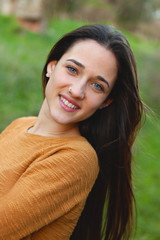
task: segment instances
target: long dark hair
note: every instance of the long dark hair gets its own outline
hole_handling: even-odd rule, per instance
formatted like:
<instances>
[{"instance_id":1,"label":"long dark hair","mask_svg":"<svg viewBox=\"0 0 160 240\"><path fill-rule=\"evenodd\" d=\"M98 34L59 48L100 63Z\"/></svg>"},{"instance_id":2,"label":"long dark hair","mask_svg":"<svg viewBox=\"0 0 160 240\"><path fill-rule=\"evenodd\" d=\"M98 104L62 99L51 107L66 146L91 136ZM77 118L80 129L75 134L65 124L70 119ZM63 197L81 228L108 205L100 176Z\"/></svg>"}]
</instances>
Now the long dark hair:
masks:
<instances>
[{"instance_id":1,"label":"long dark hair","mask_svg":"<svg viewBox=\"0 0 160 240\"><path fill-rule=\"evenodd\" d=\"M143 111L143 105L139 96L138 87L136 65L135 58L128 42L124 35L118 31L113 27L101 24L94 24L81 27L67 34L56 43L49 55L43 70L43 88L44 92L48 79L46 75L48 63L53 60L59 60L68 49L79 40L91 39L96 41L114 54L117 60L118 66L118 72L116 82L108 98L115 99L108 107L96 111L90 118L79 123L79 127L81 134L89 141L96 151L98 156L100 169L99 175L93 188L89 195L84 209L76 227L70 239L73 240L116 240L129 239L133 225L133 213L134 197L132 183L132 174L131 167L132 157L131 150L137 131L139 127Z\"/></svg>"}]
</instances>

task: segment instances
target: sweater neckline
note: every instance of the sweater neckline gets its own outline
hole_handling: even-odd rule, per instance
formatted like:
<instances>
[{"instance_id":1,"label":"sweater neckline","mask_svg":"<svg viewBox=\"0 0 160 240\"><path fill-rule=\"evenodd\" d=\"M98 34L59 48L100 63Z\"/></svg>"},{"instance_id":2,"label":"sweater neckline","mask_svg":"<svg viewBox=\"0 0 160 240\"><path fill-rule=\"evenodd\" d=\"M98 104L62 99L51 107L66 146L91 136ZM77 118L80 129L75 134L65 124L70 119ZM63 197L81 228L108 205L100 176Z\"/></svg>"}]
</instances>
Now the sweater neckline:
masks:
<instances>
[{"instance_id":1,"label":"sweater neckline","mask_svg":"<svg viewBox=\"0 0 160 240\"><path fill-rule=\"evenodd\" d=\"M25 135L29 137L37 138L42 139L42 138L45 139L56 140L61 139L66 140L64 139L69 140L69 139L72 140L74 139L75 141L76 139L83 140L83 141L86 140L85 137L81 136L82 135L78 136L79 135L75 136L77 135L73 136L56 136L58 137L54 136L55 137L51 136L46 136L37 134L29 133L28 130L33 127L36 121L37 117L33 117L32 120L31 118L29 122L28 120L27 128L25 125Z\"/></svg>"}]
</instances>

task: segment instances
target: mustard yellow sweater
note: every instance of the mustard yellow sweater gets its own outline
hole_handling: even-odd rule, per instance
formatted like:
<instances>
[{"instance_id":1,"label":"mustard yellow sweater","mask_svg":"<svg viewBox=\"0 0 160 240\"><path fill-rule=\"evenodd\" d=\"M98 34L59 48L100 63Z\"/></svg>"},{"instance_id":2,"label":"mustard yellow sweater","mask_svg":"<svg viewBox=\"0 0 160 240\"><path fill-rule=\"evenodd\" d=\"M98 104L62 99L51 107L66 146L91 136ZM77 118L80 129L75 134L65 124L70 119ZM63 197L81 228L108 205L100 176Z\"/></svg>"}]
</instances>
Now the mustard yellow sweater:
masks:
<instances>
[{"instance_id":1,"label":"mustard yellow sweater","mask_svg":"<svg viewBox=\"0 0 160 240\"><path fill-rule=\"evenodd\" d=\"M27 240L31 239L36 240L68 240L70 237L82 212L87 197L97 177L99 169L96 153L86 139L80 136L74 137L56 137L58 138L46 137L27 133L27 129L35 124L36 118L29 117L19 119L15 121L8 127L4 130L0 136L0 240L14 240L23 239Z\"/></svg>"}]
</instances>

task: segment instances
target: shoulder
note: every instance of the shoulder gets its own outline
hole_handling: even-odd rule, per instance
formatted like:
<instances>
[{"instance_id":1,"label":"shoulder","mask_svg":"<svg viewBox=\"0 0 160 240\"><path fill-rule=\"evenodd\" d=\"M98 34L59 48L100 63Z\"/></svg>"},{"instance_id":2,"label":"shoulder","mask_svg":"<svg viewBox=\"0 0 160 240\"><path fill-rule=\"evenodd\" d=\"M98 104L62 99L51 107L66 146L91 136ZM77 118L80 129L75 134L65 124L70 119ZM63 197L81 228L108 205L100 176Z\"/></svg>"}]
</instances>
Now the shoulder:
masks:
<instances>
[{"instance_id":1,"label":"shoulder","mask_svg":"<svg viewBox=\"0 0 160 240\"><path fill-rule=\"evenodd\" d=\"M23 117L19 118L13 121L9 126L9 127L18 126L29 124L34 124L37 119L37 117Z\"/></svg>"},{"instance_id":2,"label":"shoulder","mask_svg":"<svg viewBox=\"0 0 160 240\"><path fill-rule=\"evenodd\" d=\"M92 146L90 144L85 138L81 137L77 137L73 138L69 138L68 141L64 138L63 145L63 146L61 150L57 152L57 162L58 166L64 168L68 171L72 170L72 173L78 177L84 178L84 180L90 181L92 185L93 184L98 176L99 170L98 158L96 153ZM53 157L55 161L55 154Z\"/></svg>"},{"instance_id":3,"label":"shoulder","mask_svg":"<svg viewBox=\"0 0 160 240\"><path fill-rule=\"evenodd\" d=\"M89 142L85 138L81 136L76 136L78 137L71 137L65 138L65 137L61 139L63 147L66 151L75 156L75 157L80 157L80 158L90 162L97 162L98 160L98 158L96 152ZM78 162L78 158L77 159Z\"/></svg>"},{"instance_id":4,"label":"shoulder","mask_svg":"<svg viewBox=\"0 0 160 240\"><path fill-rule=\"evenodd\" d=\"M34 124L37 118L35 117L21 117L23 118L19 118L13 121L12 121L10 125L6 127L2 133L3 134L9 132L13 130L15 130L19 129L23 127L32 124L30 125Z\"/></svg>"},{"instance_id":5,"label":"shoulder","mask_svg":"<svg viewBox=\"0 0 160 240\"><path fill-rule=\"evenodd\" d=\"M74 137L70 139L68 137L68 141L66 145L68 145L68 147L72 150L85 157L86 158L92 158L97 159L97 155L96 152L89 142L84 137L80 136L76 137Z\"/></svg>"}]
</instances>

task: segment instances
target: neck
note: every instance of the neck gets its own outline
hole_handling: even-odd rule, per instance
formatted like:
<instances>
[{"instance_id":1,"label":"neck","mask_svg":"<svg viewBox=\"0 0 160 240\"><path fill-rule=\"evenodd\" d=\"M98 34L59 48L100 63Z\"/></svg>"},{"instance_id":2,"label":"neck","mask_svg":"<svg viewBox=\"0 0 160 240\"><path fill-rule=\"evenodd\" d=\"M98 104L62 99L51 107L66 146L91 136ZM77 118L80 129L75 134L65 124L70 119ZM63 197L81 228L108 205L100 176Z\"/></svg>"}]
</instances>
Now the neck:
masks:
<instances>
[{"instance_id":1,"label":"neck","mask_svg":"<svg viewBox=\"0 0 160 240\"><path fill-rule=\"evenodd\" d=\"M27 132L38 135L53 137L68 136L78 136L80 135L78 127L78 125L65 125L57 123L51 116L50 113L46 99L45 99L43 103L40 111L36 122L35 125Z\"/></svg>"}]
</instances>

